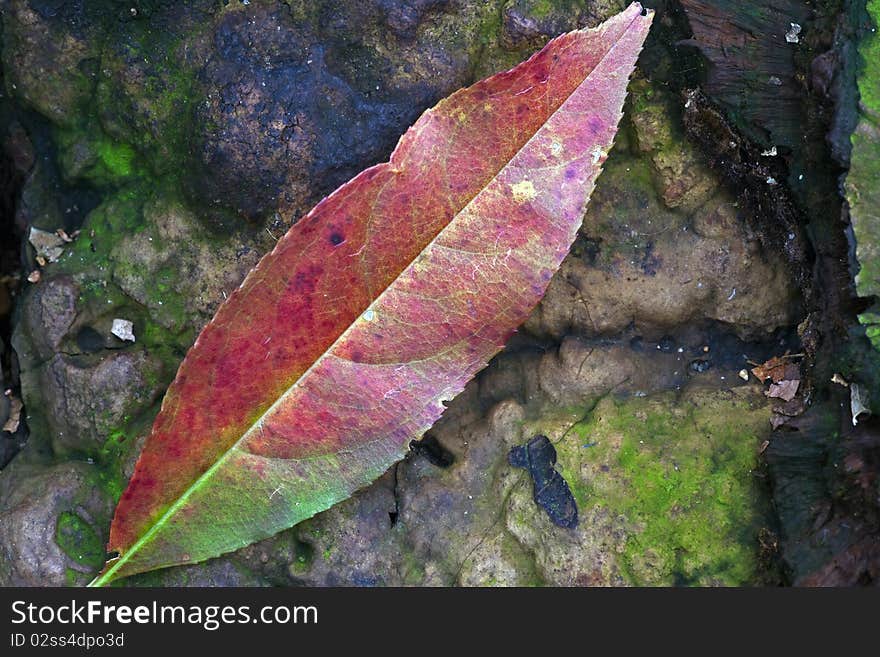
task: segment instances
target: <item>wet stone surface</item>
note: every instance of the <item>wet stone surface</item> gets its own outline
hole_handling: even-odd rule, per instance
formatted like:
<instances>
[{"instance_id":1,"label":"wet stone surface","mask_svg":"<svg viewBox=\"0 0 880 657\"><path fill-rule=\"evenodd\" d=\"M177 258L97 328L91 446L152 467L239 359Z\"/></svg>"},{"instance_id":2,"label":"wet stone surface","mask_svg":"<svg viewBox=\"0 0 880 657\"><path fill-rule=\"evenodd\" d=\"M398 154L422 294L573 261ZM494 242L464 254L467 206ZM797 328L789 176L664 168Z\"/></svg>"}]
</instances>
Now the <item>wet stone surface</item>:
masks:
<instances>
[{"instance_id":1,"label":"wet stone surface","mask_svg":"<svg viewBox=\"0 0 880 657\"><path fill-rule=\"evenodd\" d=\"M215 309L293 221L329 191L361 170L387 157L399 136L424 109L463 85L519 62L558 32L598 22L622 8L615 0L404 1L136 3L137 13L101 3L8 0L3 7L3 72L9 97L2 100L19 127L3 119L25 179L14 214L21 229L80 231L45 268L26 246L28 270L40 269L40 283L23 285L12 334L29 443L0 474L0 584L83 584L96 572L114 506L178 363ZM509 345L466 389L407 458L354 497L279 535L207 563L138 575L130 585L715 585L779 583L770 536L780 530L770 509L763 454L766 448L773 476L801 498L821 502L825 492L797 487L784 441L771 434L772 401L739 371L797 347L797 328L805 316L805 301L786 254L761 239L762 208L744 204L685 131L682 98L674 89L681 17L666 11L647 47L617 137L575 243L544 298ZM807 582L813 573L841 582L873 553L868 530L847 530L847 517L830 514L837 542L820 554L811 547L813 518L794 505L782 527L791 580ZM786 59L778 103L760 89L750 96L787 112L795 67ZM872 442L852 446L851 477L868 477ZM728 64L707 46L711 27L691 21L693 36L711 61ZM728 66L710 80L722 103L733 101ZM757 126L760 116L745 114L746 132L787 136L786 126ZM809 434L819 460L833 433L824 425ZM120 318L130 323L133 342L113 329Z\"/></svg>"}]
</instances>

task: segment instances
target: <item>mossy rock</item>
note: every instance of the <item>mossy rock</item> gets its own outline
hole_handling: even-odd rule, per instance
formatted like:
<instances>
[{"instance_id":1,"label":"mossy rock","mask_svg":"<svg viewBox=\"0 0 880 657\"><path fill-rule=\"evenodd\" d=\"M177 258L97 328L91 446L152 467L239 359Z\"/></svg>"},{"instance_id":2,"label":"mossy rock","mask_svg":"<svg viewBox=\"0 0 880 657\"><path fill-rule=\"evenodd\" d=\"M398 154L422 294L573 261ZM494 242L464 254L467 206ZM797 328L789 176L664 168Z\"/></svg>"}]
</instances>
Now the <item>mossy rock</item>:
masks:
<instances>
[{"instance_id":1,"label":"mossy rock","mask_svg":"<svg viewBox=\"0 0 880 657\"><path fill-rule=\"evenodd\" d=\"M766 398L750 385L727 390L661 393L647 397L603 398L584 420L570 428L556 442L559 470L574 494L582 520L576 530L565 530L552 526L524 489L512 497L506 521L511 532L534 551L540 571L546 578L576 584L597 584L734 586L762 583L765 577L757 537L769 520L766 494L756 477L761 446L770 436L769 410ZM553 419L546 418L535 423L535 430L547 430Z\"/></svg>"},{"instance_id":2,"label":"mossy rock","mask_svg":"<svg viewBox=\"0 0 880 657\"><path fill-rule=\"evenodd\" d=\"M880 0L868 0L867 7L873 27L867 31L858 49L864 64L859 76L860 112L859 122L851 138L852 144L851 167L846 179L846 192L855 239L859 270L855 277L856 287L859 295L865 297L880 297L880 187L878 183L880 179L880 35L876 30L880 23ZM873 311L862 314L860 320L866 327L867 335L876 349L880 350L880 323L876 305Z\"/></svg>"}]
</instances>

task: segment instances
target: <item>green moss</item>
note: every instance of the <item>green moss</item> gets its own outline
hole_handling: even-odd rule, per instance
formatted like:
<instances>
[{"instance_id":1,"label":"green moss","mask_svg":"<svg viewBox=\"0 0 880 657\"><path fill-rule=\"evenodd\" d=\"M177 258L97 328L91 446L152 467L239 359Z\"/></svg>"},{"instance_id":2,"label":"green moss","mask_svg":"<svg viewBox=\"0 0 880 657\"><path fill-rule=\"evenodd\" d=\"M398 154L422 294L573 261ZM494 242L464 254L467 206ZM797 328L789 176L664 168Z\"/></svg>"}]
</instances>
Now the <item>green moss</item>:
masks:
<instances>
[{"instance_id":1,"label":"green moss","mask_svg":"<svg viewBox=\"0 0 880 657\"><path fill-rule=\"evenodd\" d=\"M180 52L184 47L182 36L150 29L147 22L131 22L116 36L103 53L102 70L106 72L98 84L96 98L102 126L107 133L133 147L145 158L154 174L169 174L177 178L185 169L179 165L186 158L187 146L191 133L197 88L195 72Z\"/></svg>"},{"instance_id":2,"label":"green moss","mask_svg":"<svg viewBox=\"0 0 880 657\"><path fill-rule=\"evenodd\" d=\"M483 14L477 30L478 40L483 47L496 46L498 42L502 26L501 14L500 9L493 11L488 11Z\"/></svg>"},{"instance_id":3,"label":"green moss","mask_svg":"<svg viewBox=\"0 0 880 657\"><path fill-rule=\"evenodd\" d=\"M76 585L83 579L83 575L77 571L69 567L65 569L65 582L67 586L71 587Z\"/></svg>"},{"instance_id":4,"label":"green moss","mask_svg":"<svg viewBox=\"0 0 880 657\"><path fill-rule=\"evenodd\" d=\"M868 337L875 349L880 350L880 315L877 313L866 313L859 316L860 322L867 325L866 332L866 336Z\"/></svg>"},{"instance_id":5,"label":"green moss","mask_svg":"<svg viewBox=\"0 0 880 657\"><path fill-rule=\"evenodd\" d=\"M96 473L91 483L94 487L103 491L107 497L115 501L120 498L128 482L128 477L123 471L123 464L132 462L141 446L137 438L148 435L151 429L153 420L159 409L159 404L157 403L135 417L126 416L118 427L108 432L106 439L93 458L97 467Z\"/></svg>"},{"instance_id":6,"label":"green moss","mask_svg":"<svg viewBox=\"0 0 880 657\"><path fill-rule=\"evenodd\" d=\"M880 177L880 36L877 32L877 27L880 23L880 0L868 0L867 9L874 27L866 33L858 49L863 63L857 79L860 98L860 118L859 123L851 138L852 144L851 167L846 180L846 188L853 228L856 239L856 254L861 268L855 278L858 295L866 297L880 297L880 187L876 184ZM860 316L860 321L866 325L868 336L875 348L880 349L880 326L877 322L877 313L873 311Z\"/></svg>"},{"instance_id":7,"label":"green moss","mask_svg":"<svg viewBox=\"0 0 880 657\"><path fill-rule=\"evenodd\" d=\"M864 63L864 67L860 76L859 90L861 103L876 115L880 112L880 34L876 31L880 24L880 0L868 0L866 8L873 23L872 31L868 33L860 45L859 51Z\"/></svg>"},{"instance_id":8,"label":"green moss","mask_svg":"<svg viewBox=\"0 0 880 657\"><path fill-rule=\"evenodd\" d=\"M54 131L59 151L59 164L63 173L68 180L77 181L86 181L100 187L113 187L120 186L143 174L139 160L133 148L129 144L107 137L94 118L87 117L72 127L61 128Z\"/></svg>"},{"instance_id":9,"label":"green moss","mask_svg":"<svg viewBox=\"0 0 880 657\"><path fill-rule=\"evenodd\" d=\"M55 537L56 543L63 552L77 563L93 569L98 568L103 564L105 555L102 541L90 524L75 513L64 511L57 518Z\"/></svg>"},{"instance_id":10,"label":"green moss","mask_svg":"<svg viewBox=\"0 0 880 657\"><path fill-rule=\"evenodd\" d=\"M769 434L769 412L748 398L731 393L715 393L678 400L671 394L648 398L601 401L587 421L577 426L558 447L560 466L580 508L597 505L625 518L632 529L618 564L626 579L636 585L708 584L740 585L755 582L759 574L755 536L763 521L760 492L752 474L757 465L758 444Z\"/></svg>"},{"instance_id":11,"label":"green moss","mask_svg":"<svg viewBox=\"0 0 880 657\"><path fill-rule=\"evenodd\" d=\"M536 18L544 18L548 16L561 4L570 5L570 2L565 2L561 3L553 0L535 0L530 3L529 2L531 11L529 13Z\"/></svg>"},{"instance_id":12,"label":"green moss","mask_svg":"<svg viewBox=\"0 0 880 657\"><path fill-rule=\"evenodd\" d=\"M155 240L162 239L154 227L146 224L143 211L145 204L157 197L174 199L174 187L168 184L140 181L119 190L89 214L82 228L80 238L71 245L58 265L61 271L75 275L80 285L81 295L79 300L82 306L132 307L132 299L125 295L115 284L121 280L135 281L145 278L143 263L120 257L115 250L121 239L144 231ZM172 266L166 265L149 274L149 280L144 280L143 296L140 300L146 307L136 305L129 313L130 318L138 320L140 343L152 348L178 351L189 346L195 337L186 309L186 301L176 287L182 274Z\"/></svg>"},{"instance_id":13,"label":"green moss","mask_svg":"<svg viewBox=\"0 0 880 657\"><path fill-rule=\"evenodd\" d=\"M113 254L121 239L149 229L145 224L143 207L155 194L168 195L166 187L139 182L119 189L87 217L80 236L66 251L61 260L53 266L58 273L68 274L76 280L79 290L77 306L81 318L100 318L111 310L114 314L131 319L136 326L137 346L146 350L153 365L142 369L144 396L169 384L184 354L194 337L192 328L175 332L160 325L151 309L140 304L124 293L113 278L120 271L134 266L130 263L117 261ZM100 475L94 483L114 499L118 499L126 483L121 464L129 459L138 442L133 439L148 433L157 408L156 404L139 413L133 408L133 417L124 417L121 423L113 417L97 418L106 429L106 440L96 451L80 455L94 459L100 467ZM161 294L164 299L173 299L180 296L167 291ZM181 325L189 324L181 316ZM152 287L151 280L144 283ZM181 300L178 305L183 313Z\"/></svg>"},{"instance_id":14,"label":"green moss","mask_svg":"<svg viewBox=\"0 0 880 657\"><path fill-rule=\"evenodd\" d=\"M101 162L111 175L117 178L125 178L131 176L134 171L134 167L135 151L128 145L123 143L115 144L108 141L105 141L98 144L98 151Z\"/></svg>"},{"instance_id":15,"label":"green moss","mask_svg":"<svg viewBox=\"0 0 880 657\"><path fill-rule=\"evenodd\" d=\"M153 22L140 20L119 23L112 10L106 17L107 38L101 38L100 62L93 61L100 72L96 85L94 79L79 72L72 79L83 77L89 88L77 94L80 99L63 118L57 116L55 133L59 163L64 174L69 180L86 181L101 187L112 187L130 183L133 178L166 175L176 179L188 169L180 166L188 156L197 84L195 71L186 54L184 39L191 39L199 28L209 29L210 24L176 29L155 29ZM101 17L95 17L95 25L102 22ZM154 10L140 9L148 14Z\"/></svg>"}]
</instances>

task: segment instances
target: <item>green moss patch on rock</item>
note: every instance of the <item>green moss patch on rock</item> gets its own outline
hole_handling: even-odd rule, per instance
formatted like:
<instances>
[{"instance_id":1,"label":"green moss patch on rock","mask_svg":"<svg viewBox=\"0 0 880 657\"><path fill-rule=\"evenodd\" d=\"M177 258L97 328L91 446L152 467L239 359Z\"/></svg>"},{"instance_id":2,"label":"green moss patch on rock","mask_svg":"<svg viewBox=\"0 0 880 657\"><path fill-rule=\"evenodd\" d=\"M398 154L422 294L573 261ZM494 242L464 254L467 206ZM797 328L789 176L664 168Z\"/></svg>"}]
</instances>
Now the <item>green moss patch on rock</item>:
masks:
<instances>
[{"instance_id":1,"label":"green moss patch on rock","mask_svg":"<svg viewBox=\"0 0 880 657\"><path fill-rule=\"evenodd\" d=\"M673 392L625 399L603 398L585 419L557 440L558 467L575 495L582 518L580 526L567 539L556 536L565 532L550 526L539 509L525 503L523 494L509 509L508 526L536 550L544 570L553 573L565 564L576 583L612 583L617 579L636 585L747 585L761 582L757 534L767 520L766 500L755 475L761 443L770 436L768 400L750 386L724 391L697 391L678 396ZM602 543L601 550L590 547Z\"/></svg>"},{"instance_id":2,"label":"green moss patch on rock","mask_svg":"<svg viewBox=\"0 0 880 657\"><path fill-rule=\"evenodd\" d=\"M272 240L265 232L243 227L222 238L206 228L178 199L173 184L158 185L143 181L120 188L87 216L78 240L67 246L59 261L46 268L41 284L33 288L24 305L24 320L13 339L21 361L23 396L29 408L41 410L31 418L31 431L57 454L79 454L90 458L120 456L131 448L106 450L107 442L118 433L134 438L133 425L154 414L154 408L196 335L226 295L233 290ZM110 331L115 318L132 322L135 342L121 340Z\"/></svg>"},{"instance_id":3,"label":"green moss patch on rock","mask_svg":"<svg viewBox=\"0 0 880 657\"><path fill-rule=\"evenodd\" d=\"M25 451L0 473L0 513L4 514L0 527L0 586L40 586L83 585L92 579L103 563L105 556L104 549L115 499L109 497L99 481L99 470L95 465L74 461L52 465L38 463L30 443Z\"/></svg>"},{"instance_id":4,"label":"green moss patch on rock","mask_svg":"<svg viewBox=\"0 0 880 657\"><path fill-rule=\"evenodd\" d=\"M177 176L187 167L182 165L189 152L193 128L194 106L201 95L196 78L198 54L201 50L204 34L211 23L201 18L198 7L175 6L165 8L151 20L136 20L124 22L109 34L103 49L95 97L96 111L104 131L114 139L134 147L147 161L153 173Z\"/></svg>"},{"instance_id":5,"label":"green moss patch on rock","mask_svg":"<svg viewBox=\"0 0 880 657\"><path fill-rule=\"evenodd\" d=\"M874 28L867 30L858 50L864 63L858 79L860 119L852 138L851 166L845 184L852 225L856 241L856 256L860 267L855 279L857 291L863 297L880 297L880 184L880 78L880 35L876 32L880 23L880 0L868 0L867 7ZM880 350L880 326L877 307L861 316L860 320L866 327L867 335L876 349Z\"/></svg>"},{"instance_id":6,"label":"green moss patch on rock","mask_svg":"<svg viewBox=\"0 0 880 657\"><path fill-rule=\"evenodd\" d=\"M636 149L649 156L658 194L666 206L672 208L679 207L688 212L692 212L709 200L719 186L718 180L707 167L704 159L692 144L685 139L679 121L674 120L676 110L670 93L660 90L644 79L638 79L631 82L629 100L632 110L628 113L633 129Z\"/></svg>"},{"instance_id":7,"label":"green moss patch on rock","mask_svg":"<svg viewBox=\"0 0 880 657\"><path fill-rule=\"evenodd\" d=\"M101 188L121 185L131 178L143 174L141 164L135 150L126 143L109 138L102 130L93 117L86 117L77 126L58 128L55 133L58 150L58 162L62 173L66 181L71 182L85 181Z\"/></svg>"},{"instance_id":8,"label":"green moss patch on rock","mask_svg":"<svg viewBox=\"0 0 880 657\"><path fill-rule=\"evenodd\" d=\"M104 564L105 554L102 540L96 533L89 523L74 512L64 511L57 517L55 540L61 550L69 557L78 563L94 569L100 568Z\"/></svg>"}]
</instances>

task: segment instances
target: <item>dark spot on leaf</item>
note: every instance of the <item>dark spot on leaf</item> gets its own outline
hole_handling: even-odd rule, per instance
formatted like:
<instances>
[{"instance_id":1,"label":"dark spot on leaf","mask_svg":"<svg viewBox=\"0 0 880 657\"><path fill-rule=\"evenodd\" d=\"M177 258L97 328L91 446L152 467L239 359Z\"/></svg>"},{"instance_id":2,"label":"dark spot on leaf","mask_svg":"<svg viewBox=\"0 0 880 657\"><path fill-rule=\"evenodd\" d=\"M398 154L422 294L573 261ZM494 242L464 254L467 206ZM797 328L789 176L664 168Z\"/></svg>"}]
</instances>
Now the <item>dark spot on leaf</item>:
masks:
<instances>
[{"instance_id":1,"label":"dark spot on leaf","mask_svg":"<svg viewBox=\"0 0 880 657\"><path fill-rule=\"evenodd\" d=\"M316 282L320 277L323 272L321 268L317 266L311 266L301 271L297 271L288 284L289 289L293 292L305 295L312 293L316 286Z\"/></svg>"},{"instance_id":2,"label":"dark spot on leaf","mask_svg":"<svg viewBox=\"0 0 880 657\"><path fill-rule=\"evenodd\" d=\"M557 455L554 447L545 435L537 435L525 445L515 446L509 451L508 458L510 465L527 469L533 478L533 497L537 505L543 508L555 525L565 528L575 528L578 523L578 512L576 502L566 481L555 468Z\"/></svg>"},{"instance_id":3,"label":"dark spot on leaf","mask_svg":"<svg viewBox=\"0 0 880 657\"><path fill-rule=\"evenodd\" d=\"M329 238L330 243L334 245L340 245L344 240L344 236L337 232L332 232Z\"/></svg>"}]
</instances>

